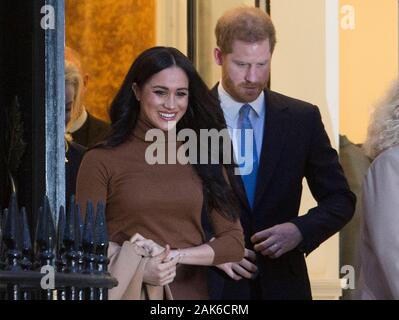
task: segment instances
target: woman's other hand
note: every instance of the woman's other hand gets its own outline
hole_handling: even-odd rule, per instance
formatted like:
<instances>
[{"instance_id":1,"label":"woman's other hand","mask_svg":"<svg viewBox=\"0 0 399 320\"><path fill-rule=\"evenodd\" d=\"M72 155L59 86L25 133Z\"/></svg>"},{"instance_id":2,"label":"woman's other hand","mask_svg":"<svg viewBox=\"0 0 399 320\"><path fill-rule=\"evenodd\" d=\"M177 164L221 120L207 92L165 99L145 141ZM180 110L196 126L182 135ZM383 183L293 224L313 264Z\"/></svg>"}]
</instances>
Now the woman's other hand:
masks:
<instances>
[{"instance_id":1,"label":"woman's other hand","mask_svg":"<svg viewBox=\"0 0 399 320\"><path fill-rule=\"evenodd\" d=\"M161 246L152 240L148 239L144 239L142 240L138 240L134 242L137 246L139 246L145 250L151 258L159 255L160 254L165 251L165 248Z\"/></svg>"},{"instance_id":2,"label":"woman's other hand","mask_svg":"<svg viewBox=\"0 0 399 320\"><path fill-rule=\"evenodd\" d=\"M145 267L143 279L144 283L156 286L163 286L173 282L176 275L176 266L179 260L177 256L167 261L166 260L171 251L169 245L167 245L165 250L160 254L156 256L150 258Z\"/></svg>"}]
</instances>

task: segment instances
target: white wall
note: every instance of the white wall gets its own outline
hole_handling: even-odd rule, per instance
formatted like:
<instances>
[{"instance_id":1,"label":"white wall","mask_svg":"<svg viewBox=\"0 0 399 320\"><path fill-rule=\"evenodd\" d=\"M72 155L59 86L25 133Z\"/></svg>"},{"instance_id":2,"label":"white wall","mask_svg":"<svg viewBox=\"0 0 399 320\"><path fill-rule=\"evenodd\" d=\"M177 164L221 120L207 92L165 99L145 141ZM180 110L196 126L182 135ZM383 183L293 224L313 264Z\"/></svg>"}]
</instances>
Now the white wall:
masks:
<instances>
[{"instance_id":1,"label":"white wall","mask_svg":"<svg viewBox=\"0 0 399 320\"><path fill-rule=\"evenodd\" d=\"M175 47L185 54L187 54L187 17L186 10L187 12L186 0L157 0L157 8L156 17L157 21L156 30L156 37L157 45L164 46L170 46Z\"/></svg>"},{"instance_id":2,"label":"white wall","mask_svg":"<svg viewBox=\"0 0 399 320\"><path fill-rule=\"evenodd\" d=\"M271 0L271 7L272 18L275 24L277 32L277 44L272 62L271 89L312 103L319 107L326 130L334 147L338 145L339 112L338 71L338 58L339 54L338 39L338 0L300 0ZM339 248L338 235L335 235L313 252L307 259L314 299L336 299L341 295L339 275ZM307 185L304 180L304 192L300 212L305 213L316 204L311 195Z\"/></svg>"},{"instance_id":3,"label":"white wall","mask_svg":"<svg viewBox=\"0 0 399 320\"><path fill-rule=\"evenodd\" d=\"M198 16L197 20L198 26L197 65L196 67L209 87L213 87L220 79L220 67L215 64L213 56L213 50L216 46L216 41L214 31L218 18L227 10L234 7L246 5L249 6L254 6L255 0L224 0L220 1L210 0L201 0L196 3L198 3Z\"/></svg>"}]
</instances>

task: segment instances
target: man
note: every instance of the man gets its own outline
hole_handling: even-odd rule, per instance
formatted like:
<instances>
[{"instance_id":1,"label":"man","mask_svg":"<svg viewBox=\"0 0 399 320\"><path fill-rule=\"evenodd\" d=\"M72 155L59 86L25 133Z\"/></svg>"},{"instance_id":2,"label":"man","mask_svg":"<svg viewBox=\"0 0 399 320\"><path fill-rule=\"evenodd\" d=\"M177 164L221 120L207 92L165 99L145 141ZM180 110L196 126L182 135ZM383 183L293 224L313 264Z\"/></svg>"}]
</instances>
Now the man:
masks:
<instances>
[{"instance_id":1,"label":"man","mask_svg":"<svg viewBox=\"0 0 399 320\"><path fill-rule=\"evenodd\" d=\"M76 179L80 164L86 149L85 147L73 141L71 135L67 133L65 136L65 171L66 193L66 203L69 204L70 197L76 193ZM77 67L72 63L68 61L65 61L65 126L68 127L73 111L74 101L76 101L76 95L83 81L80 73Z\"/></svg>"},{"instance_id":2,"label":"man","mask_svg":"<svg viewBox=\"0 0 399 320\"><path fill-rule=\"evenodd\" d=\"M109 124L95 117L86 110L83 103L83 98L88 86L89 79L89 75L85 73L82 67L79 55L72 49L66 46L65 51L65 58L66 62L71 63L76 66L82 79L82 83L75 93L75 100L72 101L73 105L71 113L71 120L68 124L67 131L71 136L74 142L89 148L102 141L106 138L110 130Z\"/></svg>"},{"instance_id":3,"label":"man","mask_svg":"<svg viewBox=\"0 0 399 320\"><path fill-rule=\"evenodd\" d=\"M253 171L248 175L237 176L238 183L242 184L246 196L242 202L242 214L241 221L245 232L246 246L245 258L239 263L231 263L218 266L228 275L211 274L210 291L211 298L224 299L311 299L311 292L304 254L308 254L345 225L352 218L356 197L351 193L338 161L337 153L331 146L321 120L320 112L316 106L266 89L269 78L271 59L276 40L275 29L268 15L257 8L236 8L225 13L218 21L215 32L218 46L214 51L215 62L222 67L222 79L213 90L219 98L228 129L252 129L254 138ZM303 178L306 178L313 195L318 205L303 216L298 217ZM232 135L233 146L238 138ZM237 147L234 151L237 157Z\"/></svg>"}]
</instances>

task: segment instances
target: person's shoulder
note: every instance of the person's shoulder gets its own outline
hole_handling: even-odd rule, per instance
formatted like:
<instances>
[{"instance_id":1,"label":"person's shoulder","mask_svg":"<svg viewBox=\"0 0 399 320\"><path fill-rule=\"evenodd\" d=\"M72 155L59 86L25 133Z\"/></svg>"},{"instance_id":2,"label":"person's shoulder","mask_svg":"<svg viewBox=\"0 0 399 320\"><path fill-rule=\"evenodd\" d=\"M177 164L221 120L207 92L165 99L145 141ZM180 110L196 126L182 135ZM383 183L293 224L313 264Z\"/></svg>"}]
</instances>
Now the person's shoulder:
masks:
<instances>
[{"instance_id":1,"label":"person's shoulder","mask_svg":"<svg viewBox=\"0 0 399 320\"><path fill-rule=\"evenodd\" d=\"M110 126L110 124L106 122L101 119L96 117L90 113L88 112L87 111L88 117L88 121L92 123L94 125L98 127L102 127L108 129Z\"/></svg>"},{"instance_id":2,"label":"person's shoulder","mask_svg":"<svg viewBox=\"0 0 399 320\"><path fill-rule=\"evenodd\" d=\"M106 164L110 161L112 149L107 148L100 146L96 147L94 147L87 150L85 153L83 158L85 162L94 163L102 163Z\"/></svg>"},{"instance_id":3,"label":"person's shoulder","mask_svg":"<svg viewBox=\"0 0 399 320\"><path fill-rule=\"evenodd\" d=\"M71 142L67 142L69 143L69 147L76 152L83 155L87 150L88 149L84 146L73 141L69 141Z\"/></svg>"},{"instance_id":4,"label":"person's shoulder","mask_svg":"<svg viewBox=\"0 0 399 320\"><path fill-rule=\"evenodd\" d=\"M274 91L269 90L271 91L266 91L266 94L269 94L271 102L275 102L282 103L289 107L290 106L298 106L300 107L313 109L317 107L316 106L306 101L302 100Z\"/></svg>"},{"instance_id":5,"label":"person's shoulder","mask_svg":"<svg viewBox=\"0 0 399 320\"><path fill-rule=\"evenodd\" d=\"M266 91L266 95L269 95L270 103L276 105L280 106L280 108L286 108L295 113L311 114L318 111L318 107L306 101L302 100L274 91Z\"/></svg>"},{"instance_id":6,"label":"person's shoulder","mask_svg":"<svg viewBox=\"0 0 399 320\"><path fill-rule=\"evenodd\" d=\"M392 163L399 168L399 144L397 144L380 153L374 160L372 164L373 167L381 165L385 165L389 163Z\"/></svg>"},{"instance_id":7,"label":"person's shoulder","mask_svg":"<svg viewBox=\"0 0 399 320\"><path fill-rule=\"evenodd\" d=\"M399 174L399 145L395 145L385 150L378 155L372 162L369 169L368 173L368 177L379 176L383 175L387 179L392 178L396 179Z\"/></svg>"}]
</instances>

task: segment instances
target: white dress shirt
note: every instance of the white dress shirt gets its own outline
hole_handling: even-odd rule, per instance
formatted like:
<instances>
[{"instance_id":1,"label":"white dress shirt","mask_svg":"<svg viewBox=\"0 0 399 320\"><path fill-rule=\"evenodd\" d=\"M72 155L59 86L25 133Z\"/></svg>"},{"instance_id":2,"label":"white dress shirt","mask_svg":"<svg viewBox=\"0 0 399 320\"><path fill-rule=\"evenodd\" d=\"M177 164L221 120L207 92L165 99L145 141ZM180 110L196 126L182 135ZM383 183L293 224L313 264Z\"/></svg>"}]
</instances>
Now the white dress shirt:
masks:
<instances>
[{"instance_id":1,"label":"white dress shirt","mask_svg":"<svg viewBox=\"0 0 399 320\"><path fill-rule=\"evenodd\" d=\"M233 129L239 129L239 112L241 108L245 103L235 101L226 91L223 87L221 80L218 86L218 93L221 106L223 111L230 137L234 147L234 153L235 159L239 159L238 154L240 151L237 147L236 149L238 136L233 133ZM266 109L264 93L263 90L256 100L248 103L252 108L249 114L249 118L253 128L254 132L256 146L256 150L259 160L262 146L265 118Z\"/></svg>"}]
</instances>

